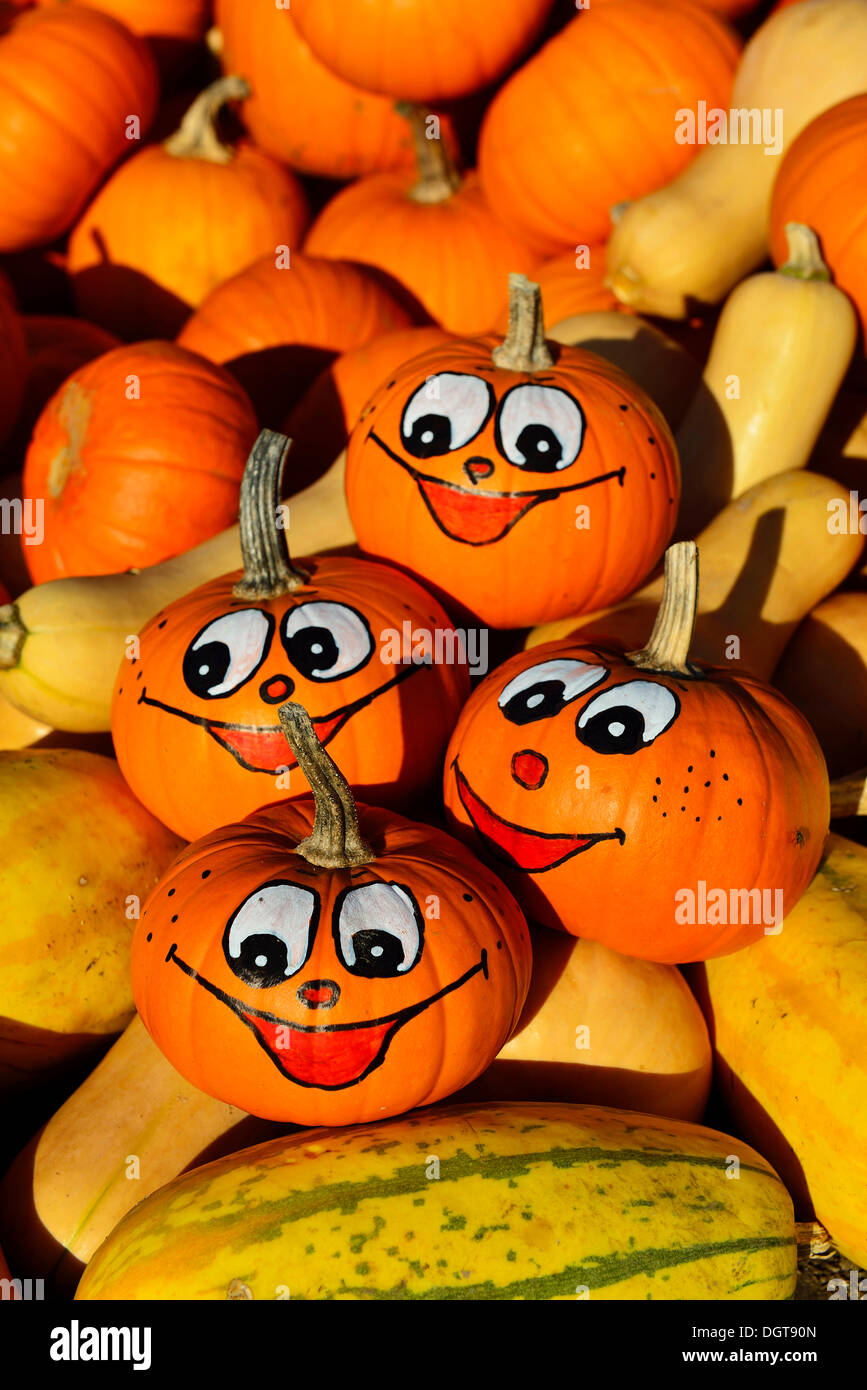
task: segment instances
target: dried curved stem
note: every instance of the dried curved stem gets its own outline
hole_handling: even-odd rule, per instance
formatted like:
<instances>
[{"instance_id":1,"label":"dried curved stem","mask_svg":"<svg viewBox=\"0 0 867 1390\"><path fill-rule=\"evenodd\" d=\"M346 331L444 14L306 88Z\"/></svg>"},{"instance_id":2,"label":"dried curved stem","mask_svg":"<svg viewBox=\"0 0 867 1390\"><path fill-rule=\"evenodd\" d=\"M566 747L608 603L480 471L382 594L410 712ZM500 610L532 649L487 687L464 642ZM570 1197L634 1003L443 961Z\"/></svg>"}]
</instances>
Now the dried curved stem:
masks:
<instances>
[{"instance_id":1,"label":"dried curved stem","mask_svg":"<svg viewBox=\"0 0 867 1390\"><path fill-rule=\"evenodd\" d=\"M296 846L296 852L312 864L328 868L342 868L372 863L376 857L371 847L361 836L355 802L347 782L319 740L306 711L300 704L289 702L279 707L278 714L283 731L299 766L310 784L315 801L315 818L312 834Z\"/></svg>"},{"instance_id":2,"label":"dried curved stem","mask_svg":"<svg viewBox=\"0 0 867 1390\"><path fill-rule=\"evenodd\" d=\"M196 158L218 163L229 163L233 157L234 151L219 139L216 129L216 119L222 106L232 100L242 100L250 96L250 88L245 79L236 75L227 75L214 82L197 97L187 111L177 131L163 142L163 148L172 156L183 158Z\"/></svg>"},{"instance_id":3,"label":"dried curved stem","mask_svg":"<svg viewBox=\"0 0 867 1390\"><path fill-rule=\"evenodd\" d=\"M627 654L627 659L638 668L695 677L703 674L688 659L697 610L698 594L698 549L694 541L681 541L669 547L665 554L663 593L650 638L645 647Z\"/></svg>"},{"instance_id":4,"label":"dried curved stem","mask_svg":"<svg viewBox=\"0 0 867 1390\"><path fill-rule=\"evenodd\" d=\"M297 590L307 584L309 576L290 562L285 529L279 525L282 472L291 442L285 435L263 429L256 440L247 461L241 485L239 526L244 575L233 587L234 596L245 599L266 599Z\"/></svg>"},{"instance_id":5,"label":"dried curved stem","mask_svg":"<svg viewBox=\"0 0 867 1390\"><path fill-rule=\"evenodd\" d=\"M509 324L505 341L493 350L492 359L495 367L518 372L534 372L551 369L555 362L546 341L541 292L539 285L531 281L523 274L512 273L509 277Z\"/></svg>"},{"instance_id":6,"label":"dried curved stem","mask_svg":"<svg viewBox=\"0 0 867 1390\"><path fill-rule=\"evenodd\" d=\"M409 196L416 202L426 204L438 203L448 200L460 187L461 179L447 148L441 136L431 137L428 126L428 113L409 102L396 102L395 110L408 121L411 128L420 181L410 191Z\"/></svg>"}]
</instances>

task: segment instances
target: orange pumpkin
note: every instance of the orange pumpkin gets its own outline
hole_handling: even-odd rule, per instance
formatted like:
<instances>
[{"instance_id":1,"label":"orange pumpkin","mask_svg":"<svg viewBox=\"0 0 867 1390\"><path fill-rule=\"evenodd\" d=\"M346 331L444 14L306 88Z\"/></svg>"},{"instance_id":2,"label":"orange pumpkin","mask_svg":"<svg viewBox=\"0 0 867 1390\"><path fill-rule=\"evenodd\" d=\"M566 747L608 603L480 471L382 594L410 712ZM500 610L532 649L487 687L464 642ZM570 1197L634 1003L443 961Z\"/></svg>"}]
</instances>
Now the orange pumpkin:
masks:
<instances>
[{"instance_id":1,"label":"orange pumpkin","mask_svg":"<svg viewBox=\"0 0 867 1390\"><path fill-rule=\"evenodd\" d=\"M285 257L265 256L214 289L187 322L177 338L178 344L229 367L252 397L261 417L278 422L337 354L363 344L383 333L410 326L413 316L368 268L297 254Z\"/></svg>"},{"instance_id":2,"label":"orange pumpkin","mask_svg":"<svg viewBox=\"0 0 867 1390\"><path fill-rule=\"evenodd\" d=\"M216 0L215 17L221 36L220 58L224 71L241 73L251 86L251 95L243 107L243 120L261 149L304 173L344 180L387 169L411 167L414 161L411 135L405 123L395 111L392 101L346 83L316 59L294 24L294 10L243 0Z\"/></svg>"},{"instance_id":3,"label":"orange pumpkin","mask_svg":"<svg viewBox=\"0 0 867 1390\"><path fill-rule=\"evenodd\" d=\"M490 338L460 341L422 355L398 370L371 399L349 441L346 498L361 549L410 571L447 601L494 627L522 627L549 616L602 606L633 591L659 558L673 528L679 494L679 467L670 431L657 407L627 375L592 352L545 342L539 288L517 275L511 280L512 324L505 344Z\"/></svg>"},{"instance_id":4,"label":"orange pumpkin","mask_svg":"<svg viewBox=\"0 0 867 1390\"><path fill-rule=\"evenodd\" d=\"M613 310L632 312L620 303L605 284L606 266L604 244L588 247L578 247L542 262L534 269L534 279L539 285L545 307L546 320L550 328L577 314ZM493 325L494 331L506 333L508 326L508 306L504 304L504 309Z\"/></svg>"},{"instance_id":5,"label":"orange pumpkin","mask_svg":"<svg viewBox=\"0 0 867 1390\"><path fill-rule=\"evenodd\" d=\"M404 0L398 5L392 0L295 0L292 11L295 24L318 58L342 78L367 90L419 102L450 100L477 90L498 79L530 46L541 30L554 0L522 0L517 4L504 5L498 0Z\"/></svg>"},{"instance_id":6,"label":"orange pumpkin","mask_svg":"<svg viewBox=\"0 0 867 1390\"><path fill-rule=\"evenodd\" d=\"M778 267L788 261L786 223L801 222L812 228L821 240L823 259L832 271L834 282L849 294L859 314L863 333L867 342L867 219L864 215L864 189L867 178L867 92L851 98L825 111L799 134L785 154L774 185L771 207L770 242L773 259Z\"/></svg>"},{"instance_id":7,"label":"orange pumpkin","mask_svg":"<svg viewBox=\"0 0 867 1390\"><path fill-rule=\"evenodd\" d=\"M22 316L22 325L26 339L29 362L29 373L23 414L32 416L33 424L42 409L66 379L80 367L120 345L117 337L101 327L83 319L63 316L33 314Z\"/></svg>"},{"instance_id":8,"label":"orange pumpkin","mask_svg":"<svg viewBox=\"0 0 867 1390\"><path fill-rule=\"evenodd\" d=\"M478 163L482 186L490 204L506 224L546 255L576 244L604 242L611 229L610 208L625 200L635 199L671 181L699 149L676 141L676 112L705 100L708 107L726 106L740 47L739 39L715 15L688 0L668 0L663 10L654 0L619 0L583 10L507 81L488 107L480 135Z\"/></svg>"},{"instance_id":9,"label":"orange pumpkin","mask_svg":"<svg viewBox=\"0 0 867 1390\"><path fill-rule=\"evenodd\" d=\"M417 173L389 172L373 175L337 193L325 206L310 230L305 246L308 254L355 261L378 267L404 286L435 321L452 333L470 335L487 331L506 297L505 288L509 271L529 272L539 258L515 236L504 228L486 202L474 171L460 178L441 138L427 136L427 117L419 108L401 105L415 132L418 167Z\"/></svg>"},{"instance_id":10,"label":"orange pumpkin","mask_svg":"<svg viewBox=\"0 0 867 1390\"><path fill-rule=\"evenodd\" d=\"M29 369L26 337L22 319L18 312L11 287L5 277L0 277L0 447L6 442L15 426L21 410Z\"/></svg>"},{"instance_id":11,"label":"orange pumpkin","mask_svg":"<svg viewBox=\"0 0 867 1390\"><path fill-rule=\"evenodd\" d=\"M132 980L136 1004L145 1026L171 1063L199 1089L264 1118L310 1125L358 1123L386 1117L440 1099L469 1081L490 1062L518 1020L530 980L530 937L517 904L496 877L446 834L383 810L355 806L347 785L318 740L302 707L289 702L278 711L294 755L315 790L315 810L309 799L270 808L207 836L182 851L146 903L132 943Z\"/></svg>"},{"instance_id":12,"label":"orange pumpkin","mask_svg":"<svg viewBox=\"0 0 867 1390\"><path fill-rule=\"evenodd\" d=\"M90 8L109 14L124 24L131 32L149 40L159 65L170 70L205 34L210 13L210 0L79 0ZM71 0L35 0L39 5L46 8L69 4Z\"/></svg>"},{"instance_id":13,"label":"orange pumpkin","mask_svg":"<svg viewBox=\"0 0 867 1390\"><path fill-rule=\"evenodd\" d=\"M453 336L437 326L421 326L385 333L340 355L316 380L281 425L281 431L292 439L292 468L293 488L296 492L316 479L344 448L364 406L377 388L400 366L429 349L447 345Z\"/></svg>"},{"instance_id":14,"label":"orange pumpkin","mask_svg":"<svg viewBox=\"0 0 867 1390\"><path fill-rule=\"evenodd\" d=\"M226 371L173 344L155 341L116 348L75 371L54 395L37 421L24 466L24 497L43 500L44 540L25 549L31 576L36 583L65 575L106 574L146 566L186 550L229 526L237 515L239 484L257 426L254 411L244 392Z\"/></svg>"},{"instance_id":15,"label":"orange pumpkin","mask_svg":"<svg viewBox=\"0 0 867 1390\"><path fill-rule=\"evenodd\" d=\"M69 227L106 173L146 131L154 116L158 94L157 68L146 44L114 19L83 6L65 5L55 8L24 11L0 37L0 251L21 250L54 239ZM136 133L130 119L135 117L141 127Z\"/></svg>"},{"instance_id":16,"label":"orange pumpkin","mask_svg":"<svg viewBox=\"0 0 867 1390\"><path fill-rule=\"evenodd\" d=\"M140 151L116 171L86 210L70 237L67 263L80 313L125 337L175 336L191 311L215 287L263 255L274 256L276 247L298 247L310 219L306 196L297 178L247 140L233 148L220 141L215 124L222 105L249 92L245 80L227 76L208 87L191 105L179 129L169 139Z\"/></svg>"},{"instance_id":17,"label":"orange pumpkin","mask_svg":"<svg viewBox=\"0 0 867 1390\"><path fill-rule=\"evenodd\" d=\"M648 647L628 654L614 642L584 643L579 636L533 648L504 663L477 688L462 714L446 754L445 797L451 824L468 842L491 853L529 918L600 942L625 954L670 964L722 956L774 932L807 887L818 865L830 821L828 779L822 752L804 717L774 689L751 677L689 662L688 651L697 605L696 546L685 541L667 551L663 601Z\"/></svg>"},{"instance_id":18,"label":"orange pumpkin","mask_svg":"<svg viewBox=\"0 0 867 1390\"><path fill-rule=\"evenodd\" d=\"M402 806L438 779L443 751L469 689L468 671L446 613L415 582L392 570L354 558L310 558L295 569L289 562L279 503L279 484L288 440L264 430L251 454L245 474L241 507L241 546L245 569L208 582L156 614L141 632L139 653L121 663L113 700L112 733L118 762L137 797L178 834L189 840L287 795L294 798L310 790L288 753L274 707L294 694L310 708L318 737L333 747L353 787L381 804Z\"/></svg>"}]
</instances>

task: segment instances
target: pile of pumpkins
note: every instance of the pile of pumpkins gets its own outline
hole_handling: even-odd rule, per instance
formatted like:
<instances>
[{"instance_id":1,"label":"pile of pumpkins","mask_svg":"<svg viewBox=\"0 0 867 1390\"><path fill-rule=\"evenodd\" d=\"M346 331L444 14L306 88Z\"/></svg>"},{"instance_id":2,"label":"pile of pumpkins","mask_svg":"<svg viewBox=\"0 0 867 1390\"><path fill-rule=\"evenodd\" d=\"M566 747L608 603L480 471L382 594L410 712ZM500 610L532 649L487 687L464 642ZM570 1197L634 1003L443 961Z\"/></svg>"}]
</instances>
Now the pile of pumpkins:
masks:
<instances>
[{"instance_id":1,"label":"pile of pumpkins","mask_svg":"<svg viewBox=\"0 0 867 1390\"><path fill-rule=\"evenodd\" d=\"M801 1247L826 1239L854 1266L867 1264L867 853L856 816L867 809L867 569L859 488L867 472L867 0L512 0L292 0L13 0L0 4L0 816L6 848L0 932L0 1097L4 1118L0 1276L43 1280L58 1298L101 1299L792 1299Z\"/></svg>"}]
</instances>

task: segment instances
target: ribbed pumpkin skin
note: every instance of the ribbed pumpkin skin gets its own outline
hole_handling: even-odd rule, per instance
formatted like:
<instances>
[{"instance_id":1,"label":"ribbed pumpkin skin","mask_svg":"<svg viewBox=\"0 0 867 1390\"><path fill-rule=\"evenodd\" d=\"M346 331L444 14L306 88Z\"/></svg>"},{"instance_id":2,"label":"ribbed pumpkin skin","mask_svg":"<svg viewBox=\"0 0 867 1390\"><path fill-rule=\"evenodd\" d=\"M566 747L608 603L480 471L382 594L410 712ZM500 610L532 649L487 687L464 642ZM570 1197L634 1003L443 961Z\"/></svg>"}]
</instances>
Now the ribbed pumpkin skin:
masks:
<instances>
[{"instance_id":1,"label":"ribbed pumpkin skin","mask_svg":"<svg viewBox=\"0 0 867 1390\"><path fill-rule=\"evenodd\" d=\"M480 134L478 169L487 200L506 224L548 256L576 242L603 242L611 229L610 208L621 201L634 199L665 184L687 165L699 148L675 142L676 111L705 100L708 106L726 106L740 45L734 34L714 15L687 0L669 0L662 15L654 0L620 0L581 12L506 82L489 107Z\"/></svg>"},{"instance_id":2,"label":"ribbed pumpkin skin","mask_svg":"<svg viewBox=\"0 0 867 1390\"><path fill-rule=\"evenodd\" d=\"M211 290L264 255L273 258L277 247L286 244L293 250L301 243L309 218L306 196L298 180L278 162L248 142L241 142L229 163L175 156L159 145L142 151L120 167L88 207L69 239L68 265L79 310L85 316L126 338L174 337L193 308L199 305ZM214 216L220 206L231 215Z\"/></svg>"},{"instance_id":3,"label":"ribbed pumpkin skin","mask_svg":"<svg viewBox=\"0 0 867 1390\"><path fill-rule=\"evenodd\" d=\"M254 89L242 109L244 123L262 149L304 173L338 179L347 179L391 168L410 166L415 162L408 124L395 112L392 101L347 84L315 58L293 23L294 12L268 4L251 4L249 0L215 0L215 22L222 35L221 64L225 73L241 73Z\"/></svg>"},{"instance_id":4,"label":"ribbed pumpkin skin","mask_svg":"<svg viewBox=\"0 0 867 1390\"><path fill-rule=\"evenodd\" d=\"M295 0L292 13L298 28L320 60L347 81L388 96L422 102L452 99L475 91L501 76L526 50L541 29L554 0L522 0L517 4L502 5L498 0L475 0L472 5L456 0Z\"/></svg>"},{"instance_id":5,"label":"ribbed pumpkin skin","mask_svg":"<svg viewBox=\"0 0 867 1390\"><path fill-rule=\"evenodd\" d=\"M689 1121L701 1121L711 1084L711 1049L703 1016L679 969L625 956L588 939L573 939L537 925L532 928L533 974L525 1008L514 1032L491 1065L460 1098L480 1102L522 1100L602 1104Z\"/></svg>"},{"instance_id":6,"label":"ribbed pumpkin skin","mask_svg":"<svg viewBox=\"0 0 867 1390\"><path fill-rule=\"evenodd\" d=\"M92 8L113 16L134 33L150 39L172 39L196 41L202 38L206 30L210 9L209 0L80 0ZM70 0L36 0L37 4L45 8L68 4Z\"/></svg>"},{"instance_id":7,"label":"ribbed pumpkin skin","mask_svg":"<svg viewBox=\"0 0 867 1390\"><path fill-rule=\"evenodd\" d=\"M792 221L808 224L820 237L823 257L830 268L835 283L849 294L859 314L863 333L867 333L867 220L864 216L863 192L867 179L867 94L860 94L827 110L803 130L786 152L775 182L771 206L770 239L771 254L777 267L787 260L785 225Z\"/></svg>"},{"instance_id":8,"label":"ribbed pumpkin skin","mask_svg":"<svg viewBox=\"0 0 867 1390\"><path fill-rule=\"evenodd\" d=\"M459 189L443 202L422 204L408 196L416 181L415 173L392 172L372 176L335 194L316 219L304 244L307 254L362 262L381 268L406 287L440 326L455 334L471 335L486 332L507 298L508 275L512 272L531 274L539 258L521 239L503 226L483 195L475 171L465 175Z\"/></svg>"},{"instance_id":9,"label":"ribbed pumpkin skin","mask_svg":"<svg viewBox=\"0 0 867 1390\"><path fill-rule=\"evenodd\" d=\"M106 172L136 145L126 138L128 116L138 116L143 137L152 121L158 97L157 71L147 45L115 20L86 7L70 6L25 12L0 39L0 251L21 250L53 239L69 227Z\"/></svg>"},{"instance_id":10,"label":"ribbed pumpkin skin","mask_svg":"<svg viewBox=\"0 0 867 1390\"><path fill-rule=\"evenodd\" d=\"M44 500L44 543L26 547L26 560L35 583L65 575L106 574L149 565L186 550L229 526L237 515L240 478L258 428L251 403L229 373L174 344L155 341L114 349L75 372L48 403L36 425L24 468L25 496ZM138 379L138 399L127 397L130 376Z\"/></svg>"},{"instance_id":11,"label":"ribbed pumpkin skin","mask_svg":"<svg viewBox=\"0 0 867 1390\"><path fill-rule=\"evenodd\" d=\"M464 708L445 757L444 796L451 829L476 851L490 855L530 918L643 959L673 964L728 954L762 938L767 924L764 900L756 907L729 912L731 891L765 889L770 916L779 889L785 913L805 891L820 860L829 820L828 781L821 750L804 718L777 692L748 676L706 667L704 678L689 679L637 669L613 644L584 645L578 637L536 647L503 663L478 686ZM544 682L567 679L545 663L570 662L566 677L577 684L572 696L558 703ZM726 895L726 915L700 909L700 883ZM613 743L631 724L638 742ZM693 921L688 918L689 899L677 897L683 889L693 892ZM635 909L623 911L632 893Z\"/></svg>"},{"instance_id":12,"label":"ribbed pumpkin skin","mask_svg":"<svg viewBox=\"0 0 867 1390\"><path fill-rule=\"evenodd\" d=\"M824 861L807 892L786 919L782 933L741 952L690 972L714 1038L718 1085L738 1129L777 1167L795 1199L798 1216L808 1219L814 1211L842 1252L863 1268L867 1262L867 991L867 849L832 834Z\"/></svg>"},{"instance_id":13,"label":"ribbed pumpkin skin","mask_svg":"<svg viewBox=\"0 0 867 1390\"><path fill-rule=\"evenodd\" d=\"M232 1281L240 1280L257 1300L575 1300L783 1300L792 1297L796 1276L796 1250L791 1199L767 1163L739 1140L702 1127L605 1108L535 1103L438 1107L389 1123L278 1140L186 1175L134 1208L96 1253L79 1286L78 1300L223 1300ZM730 1154L741 1160L739 1180L727 1180Z\"/></svg>"}]
</instances>

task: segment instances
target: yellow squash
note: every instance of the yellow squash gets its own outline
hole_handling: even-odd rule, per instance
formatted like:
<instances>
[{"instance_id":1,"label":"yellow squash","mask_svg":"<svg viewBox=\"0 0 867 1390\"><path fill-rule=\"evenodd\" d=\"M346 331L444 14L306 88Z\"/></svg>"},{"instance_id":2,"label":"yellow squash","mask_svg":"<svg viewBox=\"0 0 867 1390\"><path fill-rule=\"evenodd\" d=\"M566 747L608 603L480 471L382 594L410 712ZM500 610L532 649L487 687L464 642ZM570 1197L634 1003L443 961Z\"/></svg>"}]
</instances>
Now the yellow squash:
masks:
<instances>
[{"instance_id":1,"label":"yellow squash","mask_svg":"<svg viewBox=\"0 0 867 1390\"><path fill-rule=\"evenodd\" d=\"M184 1080L164 1058L136 1016L96 1068L19 1155L0 1184L0 1240L19 1277L44 1277L54 1293L71 1298L84 1267L96 1249L131 1207L186 1169L272 1137L288 1127L257 1119L203 1094Z\"/></svg>"},{"instance_id":2,"label":"yellow squash","mask_svg":"<svg viewBox=\"0 0 867 1390\"><path fill-rule=\"evenodd\" d=\"M734 954L689 968L715 1040L719 1087L736 1129L778 1169L805 1220L814 1212L845 1256L867 1268L867 849L832 834L824 862L807 892L784 919L782 932Z\"/></svg>"},{"instance_id":3,"label":"yellow squash","mask_svg":"<svg viewBox=\"0 0 867 1390\"><path fill-rule=\"evenodd\" d=\"M597 1107L523 1102L509 1105L431 1107L393 1121L360 1127L319 1130L274 1141L190 1172L145 1200L126 1216L92 1258L78 1287L78 1300L495 1300L777 1300L792 1297L797 1272L792 1202L773 1170L740 1140L688 1123Z\"/></svg>"},{"instance_id":4,"label":"yellow squash","mask_svg":"<svg viewBox=\"0 0 867 1390\"><path fill-rule=\"evenodd\" d=\"M857 317L848 297L832 284L812 229L791 222L787 228L790 257L779 270L754 275L741 282L724 302L700 386L676 435L682 473L682 492L676 535L691 537L734 498L769 476L806 465L851 361L857 335Z\"/></svg>"},{"instance_id":5,"label":"yellow squash","mask_svg":"<svg viewBox=\"0 0 867 1390\"><path fill-rule=\"evenodd\" d=\"M123 575L52 580L25 591L13 604L0 608L0 695L31 718L68 732L96 732L109 730L111 694L128 639L138 633L154 613L202 583L241 566L238 527L233 527L185 554L152 567ZM350 545L355 539L344 499L344 457L342 453L323 477L288 502L289 541L295 557Z\"/></svg>"},{"instance_id":6,"label":"yellow squash","mask_svg":"<svg viewBox=\"0 0 867 1390\"><path fill-rule=\"evenodd\" d=\"M642 312L683 319L690 311L690 301L717 303L767 256L770 195L782 155L798 133L822 111L867 88L867 0L802 0L771 15L746 45L736 74L725 122L708 112L695 111L695 138L712 137L674 182L626 207L619 215L606 253L610 284L620 301ZM684 116L679 132L689 136L689 116Z\"/></svg>"},{"instance_id":7,"label":"yellow squash","mask_svg":"<svg viewBox=\"0 0 867 1390\"><path fill-rule=\"evenodd\" d=\"M700 569L699 609L691 655L710 664L746 669L762 679L769 680L792 633L805 614L840 584L859 559L865 538L856 531L839 533L828 529L829 510L843 495L839 485L813 472L798 470L769 477L724 508L697 537ZM615 609L552 622L533 629L526 640L528 648L590 627L627 642L629 650L640 648L648 638L662 594L662 580L656 578Z\"/></svg>"},{"instance_id":8,"label":"yellow squash","mask_svg":"<svg viewBox=\"0 0 867 1390\"><path fill-rule=\"evenodd\" d=\"M0 857L4 866L0 886L0 1094L27 1087L39 1077L87 1055L125 1027L134 1012L129 977L129 950L137 910L182 843L140 805L131 793L113 760L84 750L34 750L0 753Z\"/></svg>"}]
</instances>

